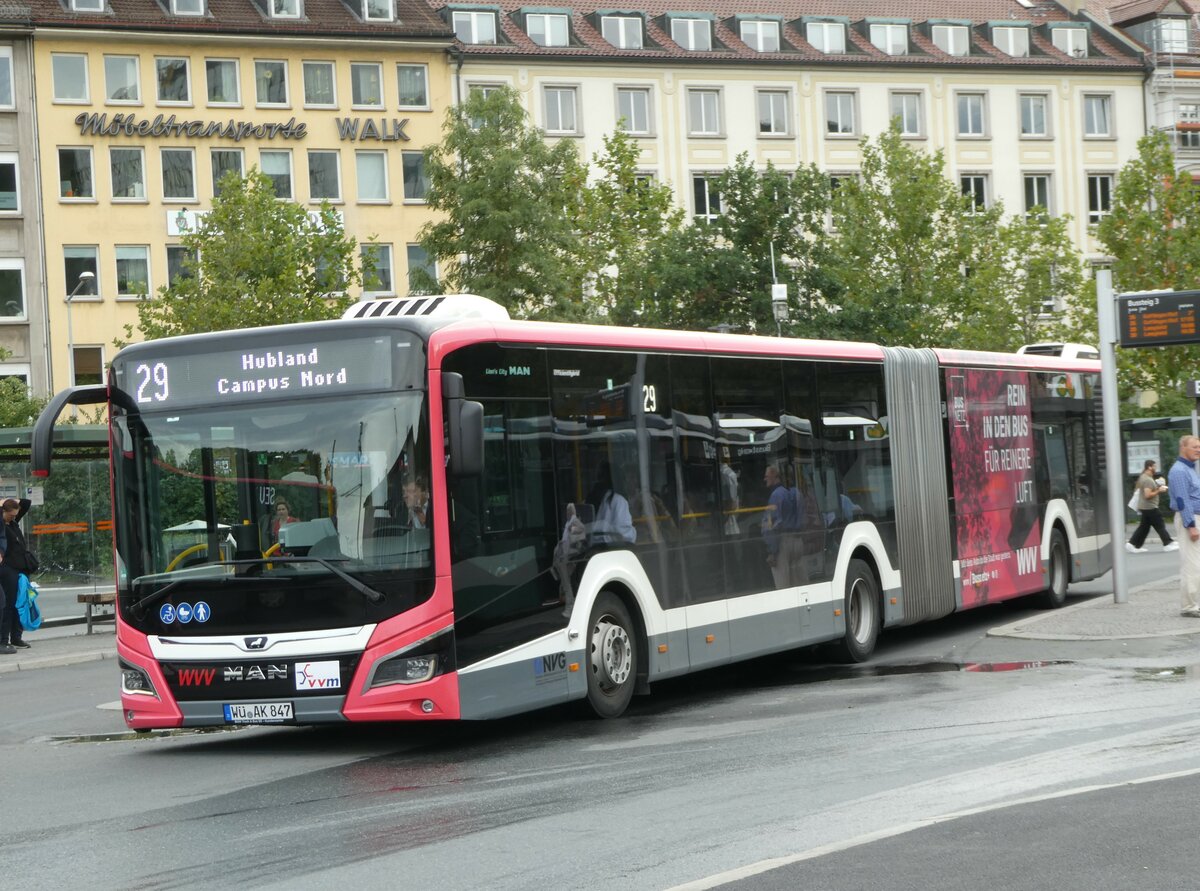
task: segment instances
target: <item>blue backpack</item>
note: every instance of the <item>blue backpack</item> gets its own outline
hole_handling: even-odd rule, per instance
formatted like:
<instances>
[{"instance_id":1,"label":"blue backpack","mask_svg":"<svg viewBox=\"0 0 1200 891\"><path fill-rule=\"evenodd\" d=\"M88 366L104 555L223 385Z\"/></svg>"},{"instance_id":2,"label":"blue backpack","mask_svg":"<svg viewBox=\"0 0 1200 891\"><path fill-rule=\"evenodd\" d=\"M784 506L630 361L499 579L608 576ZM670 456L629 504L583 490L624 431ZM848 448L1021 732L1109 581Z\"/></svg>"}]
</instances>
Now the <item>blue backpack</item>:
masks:
<instances>
[{"instance_id":1,"label":"blue backpack","mask_svg":"<svg viewBox=\"0 0 1200 891\"><path fill-rule=\"evenodd\" d=\"M37 630L42 623L42 615L36 601L39 592L36 585L29 580L28 576L22 573L19 577L17 597L15 604L19 620L23 629L29 631Z\"/></svg>"}]
</instances>

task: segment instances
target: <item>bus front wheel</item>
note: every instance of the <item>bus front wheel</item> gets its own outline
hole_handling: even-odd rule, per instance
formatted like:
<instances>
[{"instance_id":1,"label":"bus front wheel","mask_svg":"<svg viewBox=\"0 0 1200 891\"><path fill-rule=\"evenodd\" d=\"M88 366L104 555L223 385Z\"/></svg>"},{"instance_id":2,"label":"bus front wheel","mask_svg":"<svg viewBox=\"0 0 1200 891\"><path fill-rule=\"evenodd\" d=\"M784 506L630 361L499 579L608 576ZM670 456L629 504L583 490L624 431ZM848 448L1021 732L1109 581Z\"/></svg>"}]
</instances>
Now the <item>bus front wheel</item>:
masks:
<instances>
[{"instance_id":1,"label":"bus front wheel","mask_svg":"<svg viewBox=\"0 0 1200 891\"><path fill-rule=\"evenodd\" d=\"M1043 608L1054 609L1061 607L1065 603L1070 574L1070 553L1066 538L1059 528L1052 529L1049 547L1048 586L1041 594L1040 603Z\"/></svg>"},{"instance_id":2,"label":"bus front wheel","mask_svg":"<svg viewBox=\"0 0 1200 891\"><path fill-rule=\"evenodd\" d=\"M604 718L615 718L625 711L633 695L638 669L638 653L635 637L634 624L624 603L614 593L602 592L592 610L586 656L588 704L597 716Z\"/></svg>"},{"instance_id":3,"label":"bus front wheel","mask_svg":"<svg viewBox=\"0 0 1200 891\"><path fill-rule=\"evenodd\" d=\"M871 568L864 560L852 559L848 565L844 601L844 614L845 626L844 635L837 645L837 650L842 661L858 663L867 660L873 652L881 622L879 585Z\"/></svg>"}]
</instances>

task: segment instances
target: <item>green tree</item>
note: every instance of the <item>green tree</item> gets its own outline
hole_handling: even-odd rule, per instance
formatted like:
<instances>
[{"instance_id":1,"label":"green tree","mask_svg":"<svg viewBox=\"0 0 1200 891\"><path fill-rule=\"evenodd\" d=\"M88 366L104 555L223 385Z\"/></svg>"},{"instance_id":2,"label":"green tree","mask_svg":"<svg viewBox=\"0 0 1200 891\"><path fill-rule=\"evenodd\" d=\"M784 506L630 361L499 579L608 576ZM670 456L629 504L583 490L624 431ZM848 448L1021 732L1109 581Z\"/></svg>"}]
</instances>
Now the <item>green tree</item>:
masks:
<instances>
[{"instance_id":1,"label":"green tree","mask_svg":"<svg viewBox=\"0 0 1200 891\"><path fill-rule=\"evenodd\" d=\"M548 143L543 132L531 126L514 90L506 88L487 93L474 92L465 103L448 109L441 143L425 150L425 164L430 183L426 201L442 217L422 228L419 242L430 257L438 260L442 268L442 290L479 294L501 303L516 317L580 318L586 313L581 293L589 271L582 260L586 253L576 225L587 173L571 140ZM434 285L420 276L413 285L427 291Z\"/></svg>"},{"instance_id":2,"label":"green tree","mask_svg":"<svg viewBox=\"0 0 1200 891\"><path fill-rule=\"evenodd\" d=\"M1137 157L1129 161L1118 174L1110 213L1097 226L1097 235L1105 250L1113 259L1113 285L1118 292L1170 289L1184 290L1197 288L1200 269L1200 193L1187 172L1177 171L1168 134L1157 131L1139 140ZM1118 375L1123 387L1157 391L1161 397L1178 392L1183 381L1193 377L1200 362L1200 348L1194 346L1142 348L1119 353Z\"/></svg>"},{"instance_id":3,"label":"green tree","mask_svg":"<svg viewBox=\"0 0 1200 891\"><path fill-rule=\"evenodd\" d=\"M981 261L980 246L995 234L1000 208L976 208L944 174L944 154L922 152L905 143L895 126L874 140L862 140L861 176L844 180L833 197L833 216L837 228L830 241L828 268L831 291L825 298L841 309L829 321L828 330L838 336L911 346L953 345L970 346L971 332L962 323L984 311L979 303L993 298L971 284L970 277Z\"/></svg>"},{"instance_id":4,"label":"green tree","mask_svg":"<svg viewBox=\"0 0 1200 891\"><path fill-rule=\"evenodd\" d=\"M173 284L160 288L156 298L143 300L138 307L138 328L146 340L168 336L338 317L352 299L343 293L362 282L355 239L346 236L340 218L326 202L314 217L298 203L277 199L271 178L252 168L244 179L231 172L222 179L210 212L202 217L196 229L181 237L181 244L192 255L184 261L183 273ZM126 338L134 339L133 326L126 326Z\"/></svg>"}]
</instances>

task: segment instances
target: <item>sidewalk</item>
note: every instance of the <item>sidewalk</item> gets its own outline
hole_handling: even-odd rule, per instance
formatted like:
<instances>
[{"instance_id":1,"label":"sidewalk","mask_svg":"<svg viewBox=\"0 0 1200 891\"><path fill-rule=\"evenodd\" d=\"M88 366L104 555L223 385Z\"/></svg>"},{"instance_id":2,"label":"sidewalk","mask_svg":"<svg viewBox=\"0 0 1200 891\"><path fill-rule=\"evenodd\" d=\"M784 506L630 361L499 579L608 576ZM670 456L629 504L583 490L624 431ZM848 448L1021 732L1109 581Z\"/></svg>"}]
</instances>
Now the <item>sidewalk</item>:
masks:
<instances>
[{"instance_id":1,"label":"sidewalk","mask_svg":"<svg viewBox=\"0 0 1200 891\"><path fill-rule=\"evenodd\" d=\"M31 645L29 649L19 650L13 655L0 655L0 674L19 671L64 666L85 662L116 659L115 626L110 621L93 625L93 634L87 635L82 624L39 629L33 632L25 632L25 638Z\"/></svg>"}]
</instances>

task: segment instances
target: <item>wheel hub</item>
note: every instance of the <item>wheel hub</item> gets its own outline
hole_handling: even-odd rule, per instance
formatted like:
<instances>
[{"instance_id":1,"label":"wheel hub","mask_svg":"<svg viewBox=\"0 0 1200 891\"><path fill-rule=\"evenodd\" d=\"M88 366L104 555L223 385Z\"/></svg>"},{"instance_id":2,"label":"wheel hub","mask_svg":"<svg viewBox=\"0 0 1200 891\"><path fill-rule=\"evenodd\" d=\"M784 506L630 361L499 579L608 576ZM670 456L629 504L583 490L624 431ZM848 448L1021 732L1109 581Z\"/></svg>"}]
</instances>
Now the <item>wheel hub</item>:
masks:
<instances>
[{"instance_id":1,"label":"wheel hub","mask_svg":"<svg viewBox=\"0 0 1200 891\"><path fill-rule=\"evenodd\" d=\"M624 628L611 622L605 617L598 622L593 632L592 639L593 658L592 663L593 672L603 687L618 687L627 681L630 675L632 666L632 645L628 634Z\"/></svg>"}]
</instances>

